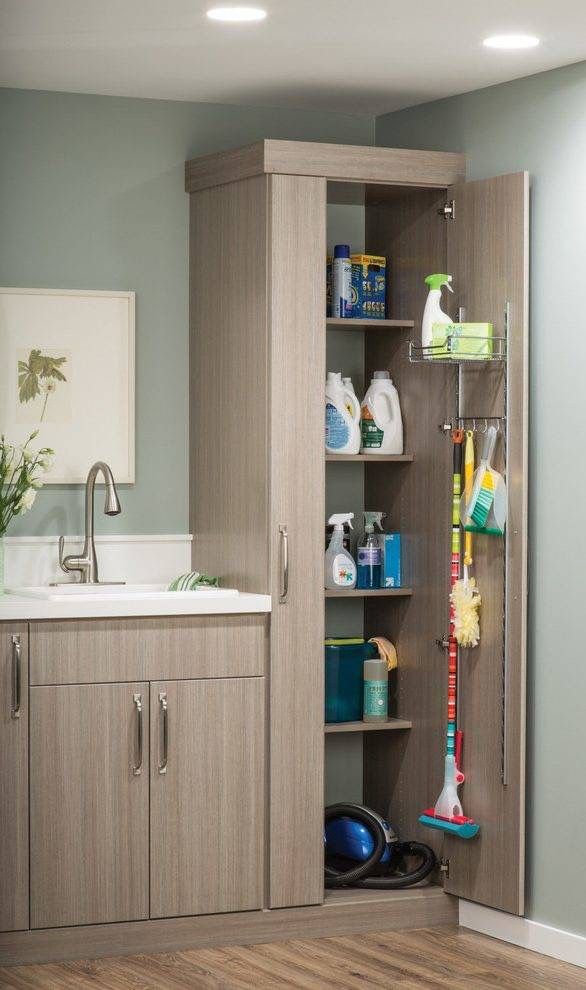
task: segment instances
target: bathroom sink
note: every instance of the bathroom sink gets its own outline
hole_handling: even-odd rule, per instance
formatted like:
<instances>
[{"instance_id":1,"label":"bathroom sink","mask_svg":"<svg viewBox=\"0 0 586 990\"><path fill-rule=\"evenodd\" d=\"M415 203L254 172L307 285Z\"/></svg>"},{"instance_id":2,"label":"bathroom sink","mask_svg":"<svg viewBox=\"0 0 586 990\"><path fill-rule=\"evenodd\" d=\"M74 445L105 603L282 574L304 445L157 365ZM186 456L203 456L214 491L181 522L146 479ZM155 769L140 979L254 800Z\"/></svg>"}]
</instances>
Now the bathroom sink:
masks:
<instances>
[{"instance_id":1,"label":"bathroom sink","mask_svg":"<svg viewBox=\"0 0 586 990\"><path fill-rule=\"evenodd\" d=\"M73 583L59 586L49 586L10 588L6 589L6 594L57 602L63 602L78 598L85 601L148 600L165 600L170 598L177 599L197 600L222 597L236 598L239 593L236 589L213 588L205 586L195 590L183 591L169 591L166 584L113 584L85 585Z\"/></svg>"}]
</instances>

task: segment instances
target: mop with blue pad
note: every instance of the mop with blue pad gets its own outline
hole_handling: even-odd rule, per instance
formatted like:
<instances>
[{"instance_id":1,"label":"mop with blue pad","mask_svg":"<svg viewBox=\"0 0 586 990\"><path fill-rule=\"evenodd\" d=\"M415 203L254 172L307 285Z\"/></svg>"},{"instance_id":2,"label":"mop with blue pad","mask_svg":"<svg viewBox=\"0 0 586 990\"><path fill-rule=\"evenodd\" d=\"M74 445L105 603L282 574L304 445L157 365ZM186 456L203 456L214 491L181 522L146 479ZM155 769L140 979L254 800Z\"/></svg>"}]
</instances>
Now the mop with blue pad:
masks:
<instances>
[{"instance_id":1,"label":"mop with blue pad","mask_svg":"<svg viewBox=\"0 0 586 990\"><path fill-rule=\"evenodd\" d=\"M457 702L458 646L455 633L455 607L451 599L448 645L448 707L447 740L443 788L434 807L425 810L419 818L420 824L466 839L472 838L479 832L479 825L464 815L457 788L464 782L464 775L459 768L461 757L463 735L457 729ZM461 533L459 509L461 493L462 447L464 436L463 430L454 430L452 434L454 461L452 512L452 547L450 576L452 590L460 577Z\"/></svg>"}]
</instances>

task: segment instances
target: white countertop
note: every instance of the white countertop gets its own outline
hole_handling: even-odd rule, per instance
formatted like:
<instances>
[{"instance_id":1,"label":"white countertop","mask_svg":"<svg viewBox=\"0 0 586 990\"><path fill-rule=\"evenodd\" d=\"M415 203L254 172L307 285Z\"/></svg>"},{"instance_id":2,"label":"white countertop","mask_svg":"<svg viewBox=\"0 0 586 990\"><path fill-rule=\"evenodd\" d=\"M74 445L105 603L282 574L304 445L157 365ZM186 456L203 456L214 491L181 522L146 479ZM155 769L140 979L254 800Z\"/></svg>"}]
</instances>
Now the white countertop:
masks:
<instances>
[{"instance_id":1,"label":"white countertop","mask_svg":"<svg viewBox=\"0 0 586 990\"><path fill-rule=\"evenodd\" d=\"M241 593L233 597L219 595L218 598L188 599L169 593L168 598L153 600L132 598L113 600L93 600L74 599L56 602L11 594L0 597L0 621L23 621L46 620L151 616L211 615L257 613L269 613L271 609L271 596Z\"/></svg>"}]
</instances>

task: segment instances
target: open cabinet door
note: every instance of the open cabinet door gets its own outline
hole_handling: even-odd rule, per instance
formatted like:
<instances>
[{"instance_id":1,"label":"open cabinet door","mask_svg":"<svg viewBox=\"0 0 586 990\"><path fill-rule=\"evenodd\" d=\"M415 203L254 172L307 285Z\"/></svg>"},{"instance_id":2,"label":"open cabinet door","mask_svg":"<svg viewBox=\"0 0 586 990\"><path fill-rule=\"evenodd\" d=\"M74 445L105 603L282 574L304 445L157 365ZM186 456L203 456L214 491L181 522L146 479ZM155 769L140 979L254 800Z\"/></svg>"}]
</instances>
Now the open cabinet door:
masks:
<instances>
[{"instance_id":1,"label":"open cabinet door","mask_svg":"<svg viewBox=\"0 0 586 990\"><path fill-rule=\"evenodd\" d=\"M508 494L508 518L505 537L475 536L473 545L474 571L482 597L480 646L459 652L459 724L464 732L463 769L467 779L462 789L463 810L480 824L479 837L468 841L445 836L444 854L450 865L445 889L458 896L520 915L524 907L525 704L527 557L527 445L528 259L528 173L521 173L455 185L449 191L448 198L454 200L454 219L448 219L448 272L453 274L456 306L463 307L461 319L471 322L493 322L495 336L507 336L507 360L460 371L460 416L503 416L497 454L503 468L506 455Z\"/></svg>"}]
</instances>

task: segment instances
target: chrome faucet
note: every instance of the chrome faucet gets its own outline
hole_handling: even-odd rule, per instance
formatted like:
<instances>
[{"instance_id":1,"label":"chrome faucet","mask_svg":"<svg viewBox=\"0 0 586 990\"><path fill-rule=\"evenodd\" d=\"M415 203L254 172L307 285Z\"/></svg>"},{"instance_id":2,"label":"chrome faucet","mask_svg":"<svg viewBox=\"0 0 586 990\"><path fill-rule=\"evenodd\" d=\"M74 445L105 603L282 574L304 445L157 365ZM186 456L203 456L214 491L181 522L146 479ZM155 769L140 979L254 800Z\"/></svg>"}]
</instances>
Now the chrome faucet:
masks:
<instances>
[{"instance_id":1,"label":"chrome faucet","mask_svg":"<svg viewBox=\"0 0 586 990\"><path fill-rule=\"evenodd\" d=\"M85 540L82 555L74 555L64 556L64 547L65 539L62 535L59 540L59 563L62 570L67 573L80 572L80 584L99 584L98 566L94 540L94 492L97 475L101 472L104 478L106 490L104 513L112 517L121 513L121 508L113 476L110 468L104 461L98 461L91 467L86 480L85 497Z\"/></svg>"}]
</instances>

